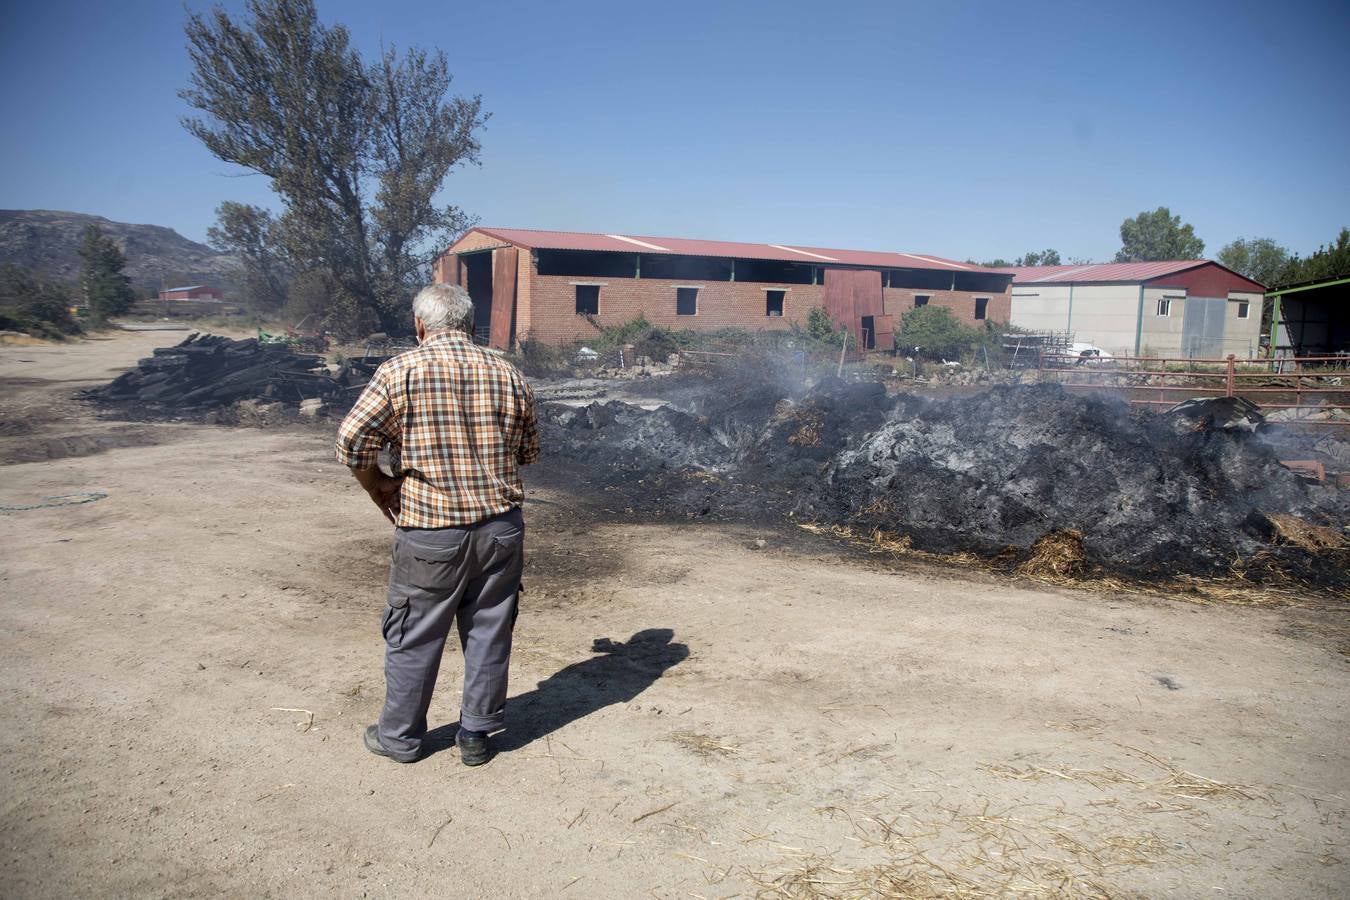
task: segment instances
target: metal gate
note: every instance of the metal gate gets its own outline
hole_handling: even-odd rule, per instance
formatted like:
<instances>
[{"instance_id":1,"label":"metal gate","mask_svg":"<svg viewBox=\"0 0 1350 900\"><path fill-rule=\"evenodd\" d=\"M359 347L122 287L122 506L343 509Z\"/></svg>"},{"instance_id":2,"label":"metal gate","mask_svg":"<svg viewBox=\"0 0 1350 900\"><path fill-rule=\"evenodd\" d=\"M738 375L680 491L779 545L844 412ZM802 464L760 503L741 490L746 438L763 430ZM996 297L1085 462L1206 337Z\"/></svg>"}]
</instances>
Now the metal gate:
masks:
<instances>
[{"instance_id":1,"label":"metal gate","mask_svg":"<svg viewBox=\"0 0 1350 900\"><path fill-rule=\"evenodd\" d=\"M1228 301L1224 298L1188 297L1184 301L1182 345L1183 353L1189 358L1218 357L1223 353L1224 325Z\"/></svg>"}]
</instances>

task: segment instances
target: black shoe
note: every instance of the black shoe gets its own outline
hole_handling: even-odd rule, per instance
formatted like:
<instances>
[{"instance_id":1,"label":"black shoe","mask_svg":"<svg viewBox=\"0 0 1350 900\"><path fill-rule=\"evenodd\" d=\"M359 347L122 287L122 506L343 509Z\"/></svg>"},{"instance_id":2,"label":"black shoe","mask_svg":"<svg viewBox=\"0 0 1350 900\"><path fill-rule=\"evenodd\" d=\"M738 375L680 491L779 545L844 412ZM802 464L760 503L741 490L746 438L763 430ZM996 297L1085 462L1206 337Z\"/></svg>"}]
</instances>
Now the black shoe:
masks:
<instances>
[{"instance_id":1,"label":"black shoe","mask_svg":"<svg viewBox=\"0 0 1350 900\"><path fill-rule=\"evenodd\" d=\"M462 728L457 731L455 741L457 747L459 748L462 762L468 766L477 766L486 763L493 756L486 732L464 730Z\"/></svg>"},{"instance_id":2,"label":"black shoe","mask_svg":"<svg viewBox=\"0 0 1350 900\"><path fill-rule=\"evenodd\" d=\"M396 755L384 748L380 742L378 734L378 725L369 725L364 734L364 744L369 751L379 756L391 759L400 763L411 763L417 761L418 755L406 758Z\"/></svg>"}]
</instances>

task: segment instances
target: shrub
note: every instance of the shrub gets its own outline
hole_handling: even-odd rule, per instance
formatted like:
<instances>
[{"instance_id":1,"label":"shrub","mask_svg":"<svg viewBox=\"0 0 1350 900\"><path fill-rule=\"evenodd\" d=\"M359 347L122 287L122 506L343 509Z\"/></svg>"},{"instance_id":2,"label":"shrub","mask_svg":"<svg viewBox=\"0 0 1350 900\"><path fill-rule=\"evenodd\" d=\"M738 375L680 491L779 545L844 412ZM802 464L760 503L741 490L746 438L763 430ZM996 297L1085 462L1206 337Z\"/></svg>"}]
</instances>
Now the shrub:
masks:
<instances>
[{"instance_id":1,"label":"shrub","mask_svg":"<svg viewBox=\"0 0 1350 900\"><path fill-rule=\"evenodd\" d=\"M967 326L958 321L947 308L924 306L906 312L902 317L899 330L895 337L897 349L903 353L934 359L959 359L961 355L972 351L984 341L986 331Z\"/></svg>"},{"instance_id":2,"label":"shrub","mask_svg":"<svg viewBox=\"0 0 1350 900\"><path fill-rule=\"evenodd\" d=\"M71 315L70 309L73 304L73 290L66 285L44 278L29 270L12 264L0 265L0 329L21 331L41 337L56 338L79 333L81 329Z\"/></svg>"},{"instance_id":3,"label":"shrub","mask_svg":"<svg viewBox=\"0 0 1350 900\"><path fill-rule=\"evenodd\" d=\"M809 310L806 322L806 335L813 340L825 342L834 342L841 329L835 326L825 309L820 306L815 306Z\"/></svg>"},{"instance_id":4,"label":"shrub","mask_svg":"<svg viewBox=\"0 0 1350 900\"><path fill-rule=\"evenodd\" d=\"M568 348L561 347L538 340L527 334L518 340L513 356L517 365L524 374L531 377L542 377L569 372L571 359Z\"/></svg>"}]
</instances>

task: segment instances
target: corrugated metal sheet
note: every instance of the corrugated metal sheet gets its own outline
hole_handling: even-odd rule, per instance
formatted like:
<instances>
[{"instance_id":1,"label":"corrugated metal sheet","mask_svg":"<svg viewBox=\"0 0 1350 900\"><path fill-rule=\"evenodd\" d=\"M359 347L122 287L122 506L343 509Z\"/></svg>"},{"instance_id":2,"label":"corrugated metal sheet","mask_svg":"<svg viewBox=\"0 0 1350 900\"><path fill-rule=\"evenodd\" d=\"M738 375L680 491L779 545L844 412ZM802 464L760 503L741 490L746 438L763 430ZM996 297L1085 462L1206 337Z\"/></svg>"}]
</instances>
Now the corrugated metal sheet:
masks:
<instances>
[{"instance_id":1,"label":"corrugated metal sheet","mask_svg":"<svg viewBox=\"0 0 1350 900\"><path fill-rule=\"evenodd\" d=\"M997 270L1014 275L1013 284L1060 283L1101 283L1144 282L1207 264L1206 260L1171 261L1095 264L1075 266L1071 265L1033 267L1015 267Z\"/></svg>"},{"instance_id":2,"label":"corrugated metal sheet","mask_svg":"<svg viewBox=\"0 0 1350 900\"><path fill-rule=\"evenodd\" d=\"M771 260L825 265L836 264L892 269L897 268L937 269L951 271L993 271L969 264L927 255L897 252L863 251L774 244L763 244L612 234L602 234L479 227L473 230L497 239L531 249L603 251L653 254L660 253L694 256Z\"/></svg>"}]
</instances>

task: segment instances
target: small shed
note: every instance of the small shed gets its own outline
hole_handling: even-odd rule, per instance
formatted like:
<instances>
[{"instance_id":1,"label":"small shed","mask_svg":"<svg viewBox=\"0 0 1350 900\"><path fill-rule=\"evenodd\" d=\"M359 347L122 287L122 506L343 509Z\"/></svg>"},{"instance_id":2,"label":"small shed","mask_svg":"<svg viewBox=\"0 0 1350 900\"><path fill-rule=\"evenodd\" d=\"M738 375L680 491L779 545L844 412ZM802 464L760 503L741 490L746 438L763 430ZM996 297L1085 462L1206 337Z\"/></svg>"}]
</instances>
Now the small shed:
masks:
<instances>
[{"instance_id":1,"label":"small shed","mask_svg":"<svg viewBox=\"0 0 1350 900\"><path fill-rule=\"evenodd\" d=\"M1012 273L1011 324L1031 330L1072 333L1076 342L1092 344L1116 356L1217 358L1232 354L1242 359L1259 356L1263 285L1210 260L1180 260L1176 261L1023 267L1004 270Z\"/></svg>"},{"instance_id":2,"label":"small shed","mask_svg":"<svg viewBox=\"0 0 1350 900\"><path fill-rule=\"evenodd\" d=\"M1272 357L1336 356L1350 354L1350 277L1306 282L1267 292L1265 296L1272 300L1272 328L1270 351Z\"/></svg>"}]
</instances>

